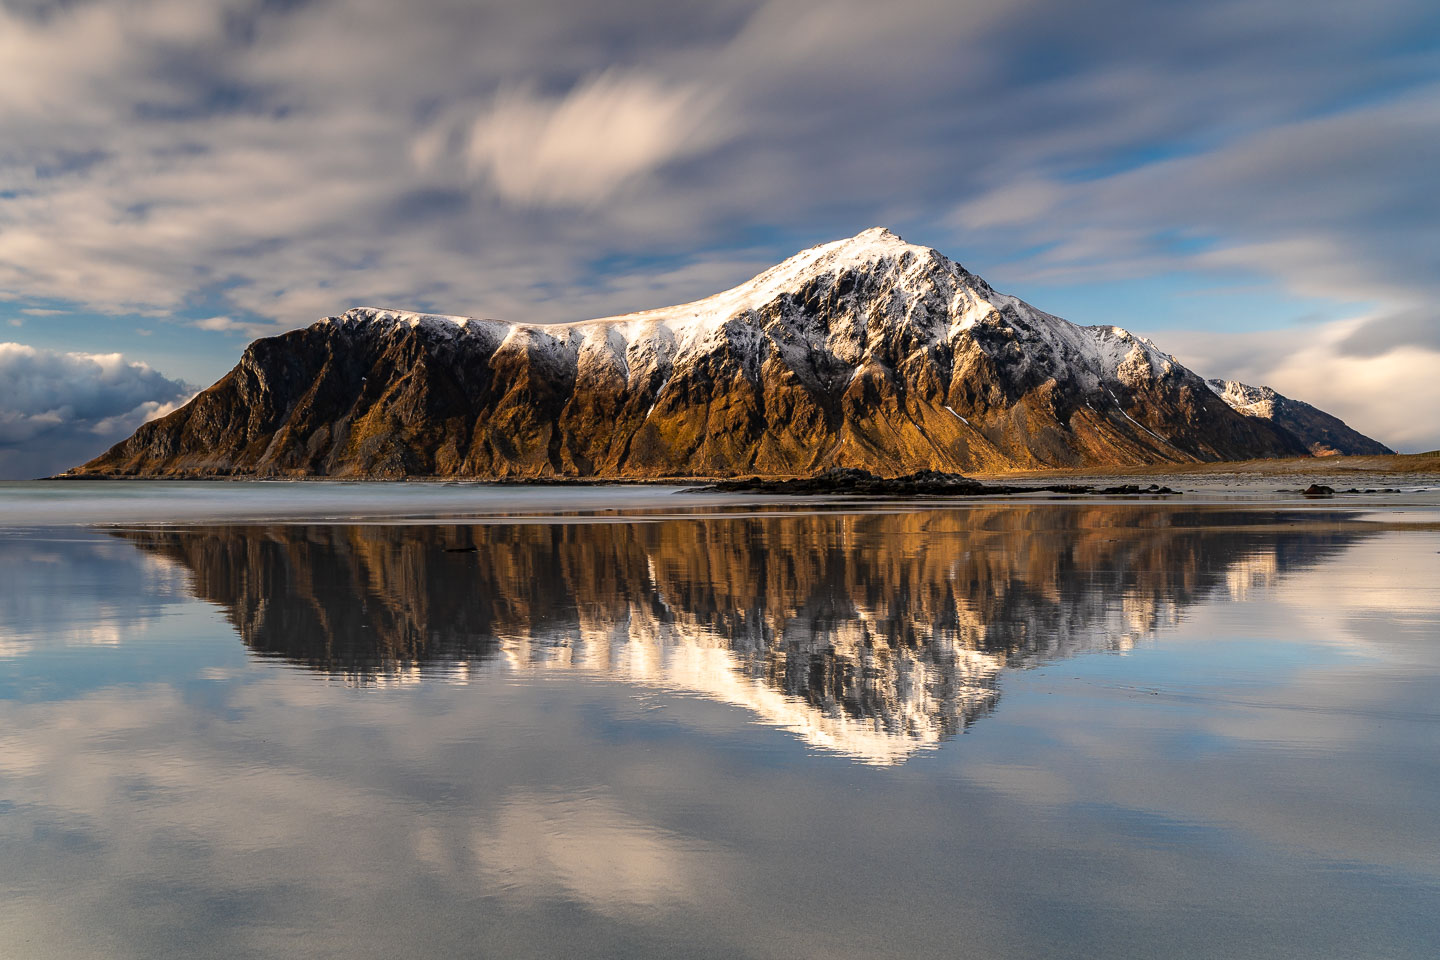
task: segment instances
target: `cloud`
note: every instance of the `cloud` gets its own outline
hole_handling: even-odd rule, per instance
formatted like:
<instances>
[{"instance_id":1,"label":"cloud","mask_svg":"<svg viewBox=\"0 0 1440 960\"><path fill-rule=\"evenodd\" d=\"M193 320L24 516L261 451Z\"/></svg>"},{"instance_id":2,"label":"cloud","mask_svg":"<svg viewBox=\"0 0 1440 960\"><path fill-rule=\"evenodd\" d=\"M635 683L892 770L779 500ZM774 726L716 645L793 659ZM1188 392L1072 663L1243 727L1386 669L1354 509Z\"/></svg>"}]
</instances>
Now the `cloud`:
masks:
<instances>
[{"instance_id":1,"label":"cloud","mask_svg":"<svg viewBox=\"0 0 1440 960\"><path fill-rule=\"evenodd\" d=\"M718 0L701 6L634 0L595 5L474 0L183 3L178 0L99 0L0 6L0 49L15 79L0 91L0 297L32 310L68 305L106 314L180 320L219 335L263 335L363 303L536 321L576 320L711 294L801 247L882 222L943 248L1003 285L1029 278L1122 282L1182 269L1273 278L1300 293L1375 305L1374 315L1409 315L1440 296L1431 226L1439 213L1428 159L1440 149L1434 57L1399 39L1433 33L1433 3L1411 0L1375 5L1221 2L1200 5L914 0L875 5L851 0ZM1424 341L1425 319L1403 336Z\"/></svg>"},{"instance_id":2,"label":"cloud","mask_svg":"<svg viewBox=\"0 0 1440 960\"><path fill-rule=\"evenodd\" d=\"M1379 36L1405 31L1424 4L1298 20L1233 3L1159 16L1144 7L1108 2L1082 16L1064 4L899 0L891 5L735 0L697 8L634 0L594 7L425 0L418 10L372 0L303 4L182 4L171 0L45 6L42 14L0 13L19 79L0 98L8 139L0 155L0 290L112 312L182 312L203 301L212 313L298 325L362 301L537 319L577 319L565 296L588 289L599 261L630 257L637 275L657 252L704 261L770 231L769 257L876 222L944 223L946 210L964 206L989 233L1020 216L1042 221L1076 169L1179 139L1201 158L1263 128L1303 115L1349 89L1412 82L1424 64L1374 55ZM1062 219L1048 223L1046 237L1116 254L1115 244ZM1404 151L1370 140L1378 163ZM1413 169L1393 189L1416 190ZM600 312L660 303L614 302Z\"/></svg>"},{"instance_id":3,"label":"cloud","mask_svg":"<svg viewBox=\"0 0 1440 960\"><path fill-rule=\"evenodd\" d=\"M1367 358L1381 356L1398 348L1413 346L1440 353L1440 316L1431 309L1418 309L1377 317L1363 321L1336 346L1343 355Z\"/></svg>"},{"instance_id":4,"label":"cloud","mask_svg":"<svg viewBox=\"0 0 1440 960\"><path fill-rule=\"evenodd\" d=\"M962 204L955 213L954 221L964 228L977 230L1030 223L1040 220L1065 198L1065 191L1060 184L1040 180L1010 183Z\"/></svg>"},{"instance_id":5,"label":"cloud","mask_svg":"<svg viewBox=\"0 0 1440 960\"><path fill-rule=\"evenodd\" d=\"M240 334L252 339L283 332L285 328L272 323L256 322L237 320L229 316L219 315L192 321L190 325L200 330ZM139 335L148 335L148 332L136 331Z\"/></svg>"},{"instance_id":6,"label":"cloud","mask_svg":"<svg viewBox=\"0 0 1440 960\"><path fill-rule=\"evenodd\" d=\"M1429 87L1392 101L1269 126L1210 149L1078 182L1049 179L1005 183L955 209L955 221L964 229L1008 228L1007 242L1020 246L1049 244L1029 261L1035 275L1056 278L1090 275L1097 267L1113 272L1154 267L1249 271L1281 280L1297 293L1348 301L1381 300L1396 304L1425 300L1439 292L1440 254L1425 238L1440 210L1440 197L1420 185L1440 144L1440 87Z\"/></svg>"},{"instance_id":7,"label":"cloud","mask_svg":"<svg viewBox=\"0 0 1440 960\"><path fill-rule=\"evenodd\" d=\"M475 121L466 155L472 171L488 175L497 191L506 199L522 203L592 204L611 196L622 184L719 139L713 99L694 86L668 84L656 76L608 71L581 82L562 98L538 97L531 91L506 89L498 92L491 107Z\"/></svg>"},{"instance_id":8,"label":"cloud","mask_svg":"<svg viewBox=\"0 0 1440 960\"><path fill-rule=\"evenodd\" d=\"M24 478L55 473L95 455L134 431L142 423L170 413L194 394L192 387L168 378L142 363L128 361L120 354L63 353L37 349L17 343L0 343L0 478Z\"/></svg>"}]
</instances>

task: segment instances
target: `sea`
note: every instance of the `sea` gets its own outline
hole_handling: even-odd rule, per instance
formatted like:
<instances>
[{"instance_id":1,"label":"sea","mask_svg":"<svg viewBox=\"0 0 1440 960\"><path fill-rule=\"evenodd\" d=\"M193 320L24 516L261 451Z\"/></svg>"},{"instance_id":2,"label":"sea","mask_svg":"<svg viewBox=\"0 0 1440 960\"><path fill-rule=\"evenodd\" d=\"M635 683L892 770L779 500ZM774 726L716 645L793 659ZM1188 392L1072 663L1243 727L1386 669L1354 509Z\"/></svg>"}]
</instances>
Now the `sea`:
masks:
<instances>
[{"instance_id":1,"label":"sea","mask_svg":"<svg viewBox=\"0 0 1440 960\"><path fill-rule=\"evenodd\" d=\"M73 481L0 484L0 957L8 958L1003 958L1434 958L1440 948L1440 491L1306 498L1294 492L1224 487L1178 495L906 499L711 494L684 487L426 483Z\"/></svg>"}]
</instances>

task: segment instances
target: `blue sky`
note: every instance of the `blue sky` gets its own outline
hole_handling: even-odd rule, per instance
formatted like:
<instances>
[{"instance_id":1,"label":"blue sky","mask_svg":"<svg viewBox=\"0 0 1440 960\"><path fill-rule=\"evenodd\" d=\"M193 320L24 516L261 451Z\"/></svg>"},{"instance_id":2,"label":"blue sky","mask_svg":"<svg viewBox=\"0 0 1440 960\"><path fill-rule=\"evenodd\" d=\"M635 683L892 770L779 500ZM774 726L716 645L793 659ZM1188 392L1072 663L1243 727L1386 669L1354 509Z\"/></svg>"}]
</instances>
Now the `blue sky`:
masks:
<instances>
[{"instance_id":1,"label":"blue sky","mask_svg":"<svg viewBox=\"0 0 1440 960\"><path fill-rule=\"evenodd\" d=\"M734 284L803 247L879 225L948 253L1001 289L1081 323L1116 323L1150 336L1200 373L1262 382L1327 409L1401 450L1440 448L1440 189L1440 8L1432 2L1160 2L751 0L485 3L456 0L0 0L0 119L0 341L0 398L0 476L47 472L96 451L231 367L245 343L363 303L533 321L573 320L692 299ZM75 395L86 362L103 368L109 392ZM131 409L98 409L97 395L123 404L150 391Z\"/></svg>"}]
</instances>

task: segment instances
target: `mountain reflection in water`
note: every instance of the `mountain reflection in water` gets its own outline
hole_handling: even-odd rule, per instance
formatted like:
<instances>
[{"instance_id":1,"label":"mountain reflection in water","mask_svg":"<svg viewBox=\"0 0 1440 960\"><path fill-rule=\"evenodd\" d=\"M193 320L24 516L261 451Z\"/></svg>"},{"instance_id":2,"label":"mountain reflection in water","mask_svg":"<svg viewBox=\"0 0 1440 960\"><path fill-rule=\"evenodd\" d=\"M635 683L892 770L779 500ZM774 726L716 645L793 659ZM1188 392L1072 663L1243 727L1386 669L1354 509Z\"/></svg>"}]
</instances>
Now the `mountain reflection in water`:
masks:
<instances>
[{"instance_id":1,"label":"mountain reflection in water","mask_svg":"<svg viewBox=\"0 0 1440 960\"><path fill-rule=\"evenodd\" d=\"M954 735L996 707L1001 672L1094 651L1122 651L1176 622L1186 607L1217 593L1237 597L1291 569L1323 561L1370 531L1349 512L1306 513L1304 525L1287 524L1284 512L1064 504L860 513L722 514L618 522L548 522L464 525L238 526L121 532L117 535L190 569L196 597L221 605L250 649L363 684L464 674L470 666L501 657L518 670L579 670L732 702L818 747L870 763L897 763Z\"/></svg>"}]
</instances>

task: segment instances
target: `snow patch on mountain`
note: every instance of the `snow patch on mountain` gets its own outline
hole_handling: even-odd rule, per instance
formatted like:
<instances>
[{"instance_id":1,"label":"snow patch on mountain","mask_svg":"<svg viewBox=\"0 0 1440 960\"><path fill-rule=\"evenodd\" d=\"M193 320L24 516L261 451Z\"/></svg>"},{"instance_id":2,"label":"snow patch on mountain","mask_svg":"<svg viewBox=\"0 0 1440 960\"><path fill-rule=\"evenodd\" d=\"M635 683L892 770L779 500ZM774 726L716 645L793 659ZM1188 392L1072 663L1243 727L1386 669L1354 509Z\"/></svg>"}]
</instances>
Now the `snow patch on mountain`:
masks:
<instances>
[{"instance_id":1,"label":"snow patch on mountain","mask_svg":"<svg viewBox=\"0 0 1440 960\"><path fill-rule=\"evenodd\" d=\"M1075 383L1086 393L1103 397L1106 383L1132 387L1185 369L1147 339L1115 326L1082 327L1039 310L1016 297L996 292L990 285L934 249L908 243L884 227L875 227L849 238L811 247L732 289L689 303L573 323L539 325L361 307L327 322L420 328L440 338L477 338L501 349L523 346L533 357L572 368L578 363L607 363L633 381L670 373L721 346L738 355L746 377L757 381L767 358L774 353L798 375L819 378L818 358L831 358L851 368L852 378L873 359L873 348L888 333L902 332L913 353L959 342L988 328L1020 346L1019 356L1007 354L1003 362ZM823 321L813 308L816 298L832 303Z\"/></svg>"},{"instance_id":2,"label":"snow patch on mountain","mask_svg":"<svg viewBox=\"0 0 1440 960\"><path fill-rule=\"evenodd\" d=\"M1272 388L1264 386L1258 387L1251 386L1238 381L1229 381L1221 379L1209 379L1206 384L1231 407L1242 414L1270 419L1274 417L1276 401L1279 396Z\"/></svg>"}]
</instances>

